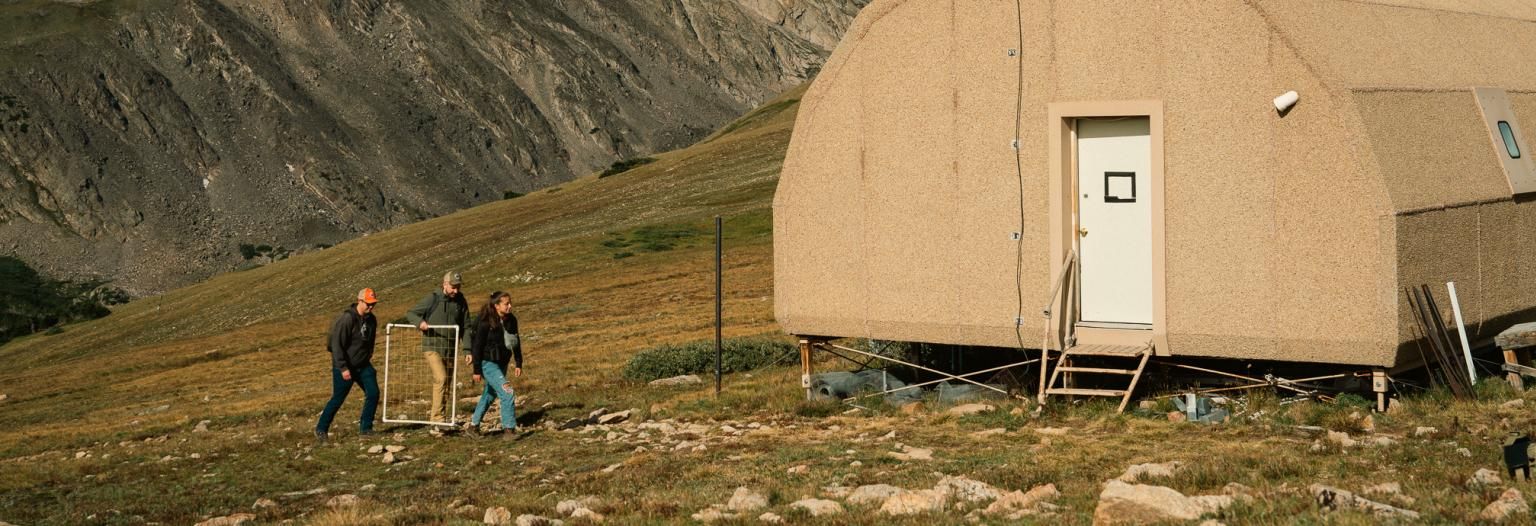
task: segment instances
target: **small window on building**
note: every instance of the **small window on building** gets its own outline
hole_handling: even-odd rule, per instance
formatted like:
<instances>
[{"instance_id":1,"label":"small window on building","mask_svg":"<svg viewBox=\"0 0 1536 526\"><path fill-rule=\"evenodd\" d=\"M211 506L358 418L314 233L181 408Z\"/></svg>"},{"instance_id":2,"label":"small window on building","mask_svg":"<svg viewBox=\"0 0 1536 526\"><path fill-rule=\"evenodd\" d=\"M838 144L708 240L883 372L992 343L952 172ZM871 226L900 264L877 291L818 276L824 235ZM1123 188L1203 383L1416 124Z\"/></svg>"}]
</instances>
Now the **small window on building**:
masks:
<instances>
[{"instance_id":1,"label":"small window on building","mask_svg":"<svg viewBox=\"0 0 1536 526\"><path fill-rule=\"evenodd\" d=\"M1521 152L1515 138L1511 125L1506 121L1497 121L1498 130L1502 138L1506 151L1510 158L1518 160L1521 156Z\"/></svg>"}]
</instances>

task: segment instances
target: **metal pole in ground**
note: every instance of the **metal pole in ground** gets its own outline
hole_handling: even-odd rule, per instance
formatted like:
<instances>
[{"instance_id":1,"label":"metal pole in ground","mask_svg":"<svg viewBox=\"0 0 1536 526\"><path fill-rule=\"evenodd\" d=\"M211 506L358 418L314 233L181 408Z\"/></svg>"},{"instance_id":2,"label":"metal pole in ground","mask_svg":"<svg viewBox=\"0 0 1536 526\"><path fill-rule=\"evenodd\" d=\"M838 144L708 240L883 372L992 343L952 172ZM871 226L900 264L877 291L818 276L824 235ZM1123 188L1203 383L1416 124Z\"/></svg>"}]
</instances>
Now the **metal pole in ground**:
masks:
<instances>
[{"instance_id":1,"label":"metal pole in ground","mask_svg":"<svg viewBox=\"0 0 1536 526\"><path fill-rule=\"evenodd\" d=\"M722 328L723 322L722 271L722 238L723 224L721 216L715 216L715 349L716 353L715 376L715 394L717 398L720 394L722 383Z\"/></svg>"}]
</instances>

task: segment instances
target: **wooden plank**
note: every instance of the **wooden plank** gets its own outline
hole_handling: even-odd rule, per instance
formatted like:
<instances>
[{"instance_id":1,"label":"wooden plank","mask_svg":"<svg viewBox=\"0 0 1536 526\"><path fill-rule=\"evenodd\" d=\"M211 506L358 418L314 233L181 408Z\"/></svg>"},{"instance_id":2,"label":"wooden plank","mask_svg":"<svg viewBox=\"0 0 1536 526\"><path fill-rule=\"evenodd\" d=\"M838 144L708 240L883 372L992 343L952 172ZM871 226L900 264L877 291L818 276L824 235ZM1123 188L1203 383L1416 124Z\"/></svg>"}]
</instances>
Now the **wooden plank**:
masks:
<instances>
[{"instance_id":1,"label":"wooden plank","mask_svg":"<svg viewBox=\"0 0 1536 526\"><path fill-rule=\"evenodd\" d=\"M1135 370L1105 368L1082 367L1069 366L1061 368L1061 370L1069 372L1091 373L1104 374L1133 375L1137 373Z\"/></svg>"},{"instance_id":2,"label":"wooden plank","mask_svg":"<svg viewBox=\"0 0 1536 526\"><path fill-rule=\"evenodd\" d=\"M1536 322L1529 322L1516 325L1498 334L1495 339L1497 346L1502 349L1507 350L1513 350L1536 346Z\"/></svg>"},{"instance_id":3,"label":"wooden plank","mask_svg":"<svg viewBox=\"0 0 1536 526\"><path fill-rule=\"evenodd\" d=\"M1142 346L1098 345L1084 345L1082 346L1073 347L1067 351L1067 354L1074 355L1122 357L1138 357L1144 354L1147 348Z\"/></svg>"},{"instance_id":4,"label":"wooden plank","mask_svg":"<svg viewBox=\"0 0 1536 526\"><path fill-rule=\"evenodd\" d=\"M1126 391L1120 390L1086 389L1078 388L1054 388L1046 390L1048 394L1057 395L1090 396L1120 397L1125 395Z\"/></svg>"}]
</instances>

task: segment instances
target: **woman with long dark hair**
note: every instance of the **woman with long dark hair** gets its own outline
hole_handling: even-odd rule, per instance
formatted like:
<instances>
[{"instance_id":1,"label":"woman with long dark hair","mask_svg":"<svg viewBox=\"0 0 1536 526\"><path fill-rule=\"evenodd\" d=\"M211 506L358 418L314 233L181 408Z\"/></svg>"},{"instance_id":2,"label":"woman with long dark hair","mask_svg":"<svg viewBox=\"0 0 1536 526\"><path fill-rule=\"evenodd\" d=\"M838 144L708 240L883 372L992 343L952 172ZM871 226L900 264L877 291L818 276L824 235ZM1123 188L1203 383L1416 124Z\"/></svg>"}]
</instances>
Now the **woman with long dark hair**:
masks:
<instances>
[{"instance_id":1,"label":"woman with long dark hair","mask_svg":"<svg viewBox=\"0 0 1536 526\"><path fill-rule=\"evenodd\" d=\"M517 318L512 314L510 295L501 291L493 293L481 309L475 324L471 348L475 382L485 382L485 387L475 410L468 430L472 433L478 433L483 417L493 400L499 400L501 428L504 437L511 437L516 430L514 390L506 374L509 361L513 363L512 376L520 378L522 361L520 342L517 338Z\"/></svg>"}]
</instances>

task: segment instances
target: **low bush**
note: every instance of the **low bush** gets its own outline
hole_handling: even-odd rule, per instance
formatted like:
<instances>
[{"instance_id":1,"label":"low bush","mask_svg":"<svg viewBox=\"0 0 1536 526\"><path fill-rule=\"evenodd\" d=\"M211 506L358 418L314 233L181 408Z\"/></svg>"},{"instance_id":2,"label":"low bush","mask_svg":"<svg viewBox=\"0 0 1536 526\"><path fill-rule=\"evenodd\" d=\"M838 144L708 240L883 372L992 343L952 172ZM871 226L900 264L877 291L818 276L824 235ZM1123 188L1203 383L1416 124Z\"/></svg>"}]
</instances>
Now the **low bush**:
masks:
<instances>
[{"instance_id":1,"label":"low bush","mask_svg":"<svg viewBox=\"0 0 1536 526\"><path fill-rule=\"evenodd\" d=\"M643 350L635 355L624 367L623 374L628 379L639 381L648 381L682 375L706 373L714 370L715 360L715 350L713 341L696 341L680 344L665 344ZM798 351L792 343L763 336L724 339L722 343L721 362L723 371L729 373L747 371L771 365L790 356L797 356Z\"/></svg>"},{"instance_id":2,"label":"low bush","mask_svg":"<svg viewBox=\"0 0 1536 526\"><path fill-rule=\"evenodd\" d=\"M641 157L630 159L614 162L610 167L599 174L598 178L604 178L622 173L643 165L655 162L656 158L646 157Z\"/></svg>"}]
</instances>

